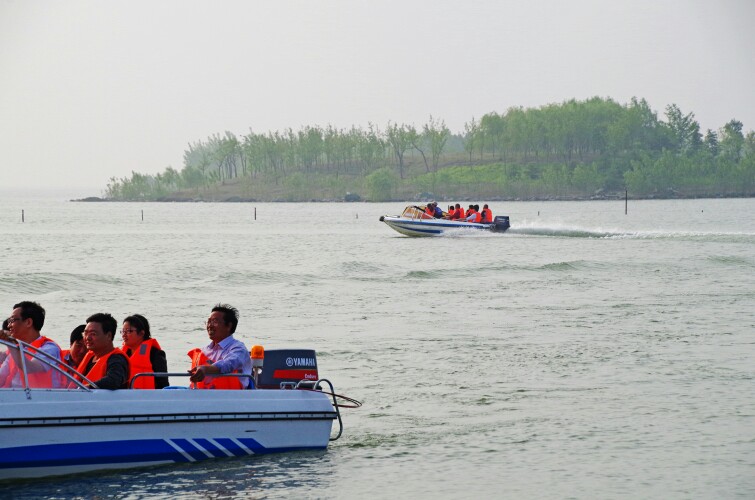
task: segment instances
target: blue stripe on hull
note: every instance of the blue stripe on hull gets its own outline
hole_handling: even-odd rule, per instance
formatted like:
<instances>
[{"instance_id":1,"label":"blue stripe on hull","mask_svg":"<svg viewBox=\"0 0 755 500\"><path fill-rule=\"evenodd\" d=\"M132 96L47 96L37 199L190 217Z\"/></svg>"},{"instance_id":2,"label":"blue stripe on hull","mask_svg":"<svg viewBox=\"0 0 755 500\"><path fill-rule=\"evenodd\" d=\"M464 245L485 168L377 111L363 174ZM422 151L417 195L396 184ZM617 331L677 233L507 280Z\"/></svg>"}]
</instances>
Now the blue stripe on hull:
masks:
<instances>
[{"instance_id":1,"label":"blue stripe on hull","mask_svg":"<svg viewBox=\"0 0 755 500\"><path fill-rule=\"evenodd\" d=\"M113 465L143 464L153 462L165 462L184 463L193 460L204 460L214 457L228 457L226 453L205 438L195 438L194 442L210 453L210 457L186 439L171 439L172 444L191 457L191 460L164 439L147 439L40 445L0 448L0 469L43 468L98 465L102 466ZM323 449L326 447L296 447L266 448L252 438L243 438L235 440L227 438L214 438L213 441L236 457L249 455L247 449L254 454L260 454L309 449Z\"/></svg>"},{"instance_id":2,"label":"blue stripe on hull","mask_svg":"<svg viewBox=\"0 0 755 500\"><path fill-rule=\"evenodd\" d=\"M192 444L186 439L173 439L172 442L180 448L187 453L196 461L200 461L208 458L207 455L200 450Z\"/></svg>"},{"instance_id":3,"label":"blue stripe on hull","mask_svg":"<svg viewBox=\"0 0 755 500\"><path fill-rule=\"evenodd\" d=\"M163 439L143 439L141 440L129 440L63 444L38 445L9 448L3 448L0 457L0 469L31 467L45 467L100 464L105 463L122 464L133 462L171 461L176 462L187 462L187 459Z\"/></svg>"},{"instance_id":4,"label":"blue stripe on hull","mask_svg":"<svg viewBox=\"0 0 755 500\"><path fill-rule=\"evenodd\" d=\"M234 441L230 439L224 438L222 439L215 439L216 442L237 457L246 456L247 452L243 449Z\"/></svg>"}]
</instances>

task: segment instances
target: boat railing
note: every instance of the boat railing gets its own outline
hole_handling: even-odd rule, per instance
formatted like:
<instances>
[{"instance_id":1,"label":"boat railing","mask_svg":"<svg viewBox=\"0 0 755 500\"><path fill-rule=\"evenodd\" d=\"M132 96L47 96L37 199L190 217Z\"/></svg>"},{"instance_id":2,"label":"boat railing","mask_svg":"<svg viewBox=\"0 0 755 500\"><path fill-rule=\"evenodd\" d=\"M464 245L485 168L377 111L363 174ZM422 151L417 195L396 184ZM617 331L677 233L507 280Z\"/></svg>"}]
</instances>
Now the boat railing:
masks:
<instances>
[{"instance_id":1,"label":"boat railing","mask_svg":"<svg viewBox=\"0 0 755 500\"><path fill-rule=\"evenodd\" d=\"M335 437L330 436L329 440L332 441L339 439L342 434L343 426L340 410L340 405L337 403L335 391L332 383L327 379L320 379L311 385L312 390L322 391L321 384L327 383L330 388L330 392L325 394L331 395L332 401L332 405L336 413L339 426L339 431ZM307 381L301 381L296 385L296 389L304 388L308 386Z\"/></svg>"},{"instance_id":2,"label":"boat railing","mask_svg":"<svg viewBox=\"0 0 755 500\"><path fill-rule=\"evenodd\" d=\"M24 386L23 387L27 394L27 399L31 399L31 389L51 389L50 387L42 388L32 388L29 382L27 361L32 358L40 362L49 367L62 376L68 383L58 384L61 387L51 387L60 389L77 388L89 391L93 388L98 388L95 384L85 376L70 366L66 364L63 360L57 359L47 353L36 348L30 344L16 339L12 341L0 340L0 344L5 345L8 349L7 356L13 356L13 351L18 351L18 356L21 366L19 367Z\"/></svg>"},{"instance_id":3,"label":"boat railing","mask_svg":"<svg viewBox=\"0 0 755 500\"><path fill-rule=\"evenodd\" d=\"M192 375L188 372L143 372L135 375L131 380L129 385L129 389L133 389L135 380L142 377L150 377L154 378L163 377L188 377ZM209 375L212 377L229 377L253 379L252 375L235 373L230 373L226 374L217 374ZM197 389L191 383L188 387L169 386L173 388Z\"/></svg>"}]
</instances>

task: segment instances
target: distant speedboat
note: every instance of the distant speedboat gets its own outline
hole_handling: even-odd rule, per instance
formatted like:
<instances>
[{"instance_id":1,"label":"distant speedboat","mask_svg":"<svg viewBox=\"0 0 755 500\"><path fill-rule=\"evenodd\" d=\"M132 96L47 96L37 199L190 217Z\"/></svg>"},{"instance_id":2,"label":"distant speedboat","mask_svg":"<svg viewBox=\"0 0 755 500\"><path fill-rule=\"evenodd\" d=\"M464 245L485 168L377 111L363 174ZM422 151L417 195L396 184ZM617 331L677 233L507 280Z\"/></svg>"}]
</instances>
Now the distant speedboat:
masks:
<instances>
[{"instance_id":1,"label":"distant speedboat","mask_svg":"<svg viewBox=\"0 0 755 500\"><path fill-rule=\"evenodd\" d=\"M318 377L314 350L273 350L265 353L265 363L259 378L254 377L259 389L237 390L195 390L184 387L170 387L160 390L114 390L90 389L72 376L69 369L30 350L28 344L0 341L10 349L22 348L25 355L52 366L73 385L70 389L32 389L24 372L25 388L0 388L0 480L40 477L100 470L150 466L296 450L325 450L330 440L338 439L342 431L339 407L330 382ZM339 422L338 436L331 437L332 421ZM330 394L320 389L322 381L330 387ZM177 376L187 374L169 373L161 375Z\"/></svg>"},{"instance_id":2,"label":"distant speedboat","mask_svg":"<svg viewBox=\"0 0 755 500\"><path fill-rule=\"evenodd\" d=\"M466 229L477 230L487 230L495 232L504 232L510 228L509 216L495 216L493 223L475 223L459 220L437 219L426 213L420 206L407 206L400 216L381 216L379 220L398 232L407 236L415 237L434 236L452 230Z\"/></svg>"}]
</instances>

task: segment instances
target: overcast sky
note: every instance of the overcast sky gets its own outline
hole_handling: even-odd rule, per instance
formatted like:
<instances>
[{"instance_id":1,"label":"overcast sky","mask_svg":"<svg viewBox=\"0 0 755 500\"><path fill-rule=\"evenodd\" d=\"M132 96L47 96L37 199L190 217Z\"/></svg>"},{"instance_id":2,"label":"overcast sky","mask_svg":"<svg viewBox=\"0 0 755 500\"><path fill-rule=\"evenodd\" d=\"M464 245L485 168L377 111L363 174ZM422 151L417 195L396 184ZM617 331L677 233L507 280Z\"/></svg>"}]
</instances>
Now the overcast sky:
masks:
<instances>
[{"instance_id":1,"label":"overcast sky","mask_svg":"<svg viewBox=\"0 0 755 500\"><path fill-rule=\"evenodd\" d=\"M422 126L430 116L444 120L452 132L461 132L466 121L515 106L536 107L573 98L610 97L623 104L635 96L646 99L660 117L670 102L695 115L703 129L718 129L733 117L743 122L746 132L755 128L755 0L525 0L267 1L67 1L0 0L0 187L4 190L71 188L99 196L110 178L129 176L131 171L154 174L172 166L180 171L186 144L226 130L241 135L314 125L347 128L375 123L383 129L389 121Z\"/></svg>"}]
</instances>

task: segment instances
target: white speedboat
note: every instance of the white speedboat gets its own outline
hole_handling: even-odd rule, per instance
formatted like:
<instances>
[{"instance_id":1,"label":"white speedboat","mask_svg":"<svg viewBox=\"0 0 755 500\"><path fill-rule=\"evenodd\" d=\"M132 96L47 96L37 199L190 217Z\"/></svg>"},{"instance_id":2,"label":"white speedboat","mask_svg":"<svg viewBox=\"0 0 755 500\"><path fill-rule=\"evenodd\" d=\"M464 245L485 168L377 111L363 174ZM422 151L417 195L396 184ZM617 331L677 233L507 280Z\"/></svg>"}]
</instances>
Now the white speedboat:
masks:
<instances>
[{"instance_id":1,"label":"white speedboat","mask_svg":"<svg viewBox=\"0 0 755 500\"><path fill-rule=\"evenodd\" d=\"M407 206L400 216L381 216L379 220L398 232L407 236L417 237L438 235L451 230L485 230L497 232L504 232L510 227L509 216L495 216L493 223L475 223L457 220L437 219L426 213L421 207L413 206Z\"/></svg>"},{"instance_id":2,"label":"white speedboat","mask_svg":"<svg viewBox=\"0 0 755 500\"><path fill-rule=\"evenodd\" d=\"M180 387L157 390L115 390L89 389L80 383L74 389L40 389L26 388L0 389L0 479L39 477L102 470L191 462L208 459L297 450L326 449L330 440L339 438L342 430L340 412L330 382L322 380L303 383L285 382L290 389L216 390L196 390ZM268 374L268 385L272 377L301 376L306 371L311 379L317 373L314 351L306 358L280 350L281 357L289 366L263 368ZM338 435L330 438L333 420L339 423ZM302 360L306 359L306 370L290 369ZM41 355L26 352L28 356L47 362ZM331 387L329 394L319 390L324 383ZM7 346L18 349L16 345L0 341Z\"/></svg>"}]
</instances>

